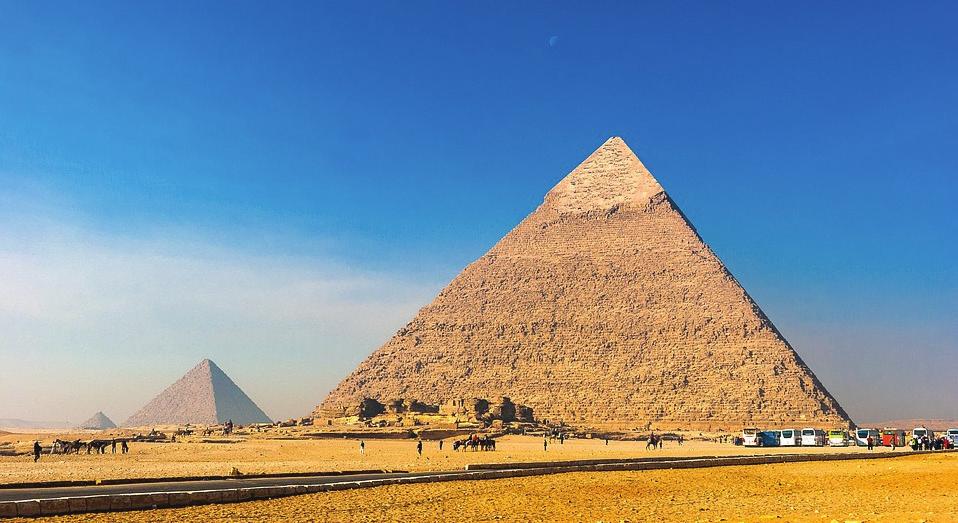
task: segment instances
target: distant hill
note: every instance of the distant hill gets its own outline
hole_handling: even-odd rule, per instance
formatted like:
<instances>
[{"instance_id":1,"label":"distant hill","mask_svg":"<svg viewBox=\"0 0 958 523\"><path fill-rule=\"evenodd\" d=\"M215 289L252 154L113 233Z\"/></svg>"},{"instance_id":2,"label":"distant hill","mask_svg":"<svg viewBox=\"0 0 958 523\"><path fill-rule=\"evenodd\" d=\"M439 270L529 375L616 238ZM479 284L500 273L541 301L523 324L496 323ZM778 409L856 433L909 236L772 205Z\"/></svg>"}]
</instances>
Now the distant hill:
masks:
<instances>
[{"instance_id":1,"label":"distant hill","mask_svg":"<svg viewBox=\"0 0 958 523\"><path fill-rule=\"evenodd\" d=\"M10 430L39 429L67 429L71 428L75 425L66 421L38 421L8 418L0 418L0 429Z\"/></svg>"},{"instance_id":2,"label":"distant hill","mask_svg":"<svg viewBox=\"0 0 958 523\"><path fill-rule=\"evenodd\" d=\"M890 420L879 422L860 423L859 426L880 428L885 427L892 427L907 430L922 426L937 431L946 430L950 428L958 428L958 420L950 419L900 419L896 420Z\"/></svg>"}]
</instances>

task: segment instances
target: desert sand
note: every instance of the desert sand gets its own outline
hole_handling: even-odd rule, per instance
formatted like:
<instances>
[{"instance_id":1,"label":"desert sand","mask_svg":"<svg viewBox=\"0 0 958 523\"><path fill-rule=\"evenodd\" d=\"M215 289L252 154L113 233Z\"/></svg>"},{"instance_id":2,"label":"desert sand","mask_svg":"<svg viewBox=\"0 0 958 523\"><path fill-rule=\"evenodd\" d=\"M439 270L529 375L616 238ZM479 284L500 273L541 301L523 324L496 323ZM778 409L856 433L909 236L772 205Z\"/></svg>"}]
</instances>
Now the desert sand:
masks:
<instances>
[{"instance_id":1,"label":"desert sand","mask_svg":"<svg viewBox=\"0 0 958 523\"><path fill-rule=\"evenodd\" d=\"M826 452L867 452L859 448L769 448L760 450L702 441L688 441L682 446L667 441L663 450L646 451L644 442L633 441L610 441L609 446L597 439L571 439L561 445L557 442L550 443L548 451L542 451L542 438L530 436L506 436L499 439L498 450L494 452L452 452L450 440L440 452L436 441L426 441L423 455L420 459L415 452L416 440L367 440L365 456L359 454L359 440L270 439L255 436L233 443L203 443L198 440L173 443L132 443L129 455L112 454L98 455L44 455L39 463L33 464L31 456L0 456L0 484L23 482L228 475L234 466L243 474L298 472L314 472L375 469L416 471L461 469L469 463L482 463L660 456L735 455L761 453ZM27 451L33 440L31 435L9 434L0 437L0 442L12 442L18 450ZM40 438L48 444L54 437L44 433ZM95 436L85 434L76 436L88 440Z\"/></svg>"},{"instance_id":2,"label":"desert sand","mask_svg":"<svg viewBox=\"0 0 958 523\"><path fill-rule=\"evenodd\" d=\"M51 518L44 521L144 521L156 522L265 520L311 521L687 521L888 521L939 522L958 521L958 491L952 482L958 475L958 457L954 454L926 454L887 460L800 463L706 469L564 474L529 478L380 487L372 489L333 492L246 503L124 513L96 514Z\"/></svg>"}]
</instances>

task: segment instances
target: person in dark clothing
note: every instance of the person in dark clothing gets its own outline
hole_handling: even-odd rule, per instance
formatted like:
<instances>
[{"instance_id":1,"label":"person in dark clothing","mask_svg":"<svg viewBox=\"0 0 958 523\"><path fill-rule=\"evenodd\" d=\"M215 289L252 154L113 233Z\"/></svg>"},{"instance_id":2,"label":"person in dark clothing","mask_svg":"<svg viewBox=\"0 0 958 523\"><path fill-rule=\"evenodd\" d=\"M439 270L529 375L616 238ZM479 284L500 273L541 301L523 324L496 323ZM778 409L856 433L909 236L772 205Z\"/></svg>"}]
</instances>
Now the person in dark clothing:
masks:
<instances>
[{"instance_id":1,"label":"person in dark clothing","mask_svg":"<svg viewBox=\"0 0 958 523\"><path fill-rule=\"evenodd\" d=\"M116 452L117 444L116 439L112 439L111 446L112 454L115 454Z\"/></svg>"},{"instance_id":2,"label":"person in dark clothing","mask_svg":"<svg viewBox=\"0 0 958 523\"><path fill-rule=\"evenodd\" d=\"M124 439L121 443L121 450L122 454L125 454L129 452L129 447L127 443Z\"/></svg>"},{"instance_id":3,"label":"person in dark clothing","mask_svg":"<svg viewBox=\"0 0 958 523\"><path fill-rule=\"evenodd\" d=\"M422 455L423 445L422 441L420 439L417 444L417 452L420 457Z\"/></svg>"},{"instance_id":4,"label":"person in dark clothing","mask_svg":"<svg viewBox=\"0 0 958 523\"><path fill-rule=\"evenodd\" d=\"M872 436L868 436L867 439L867 449L869 450L873 450L873 442L874 444L873 438Z\"/></svg>"},{"instance_id":5,"label":"person in dark clothing","mask_svg":"<svg viewBox=\"0 0 958 523\"><path fill-rule=\"evenodd\" d=\"M544 436L543 443L543 445L544 451L547 451L548 443L548 437Z\"/></svg>"},{"instance_id":6,"label":"person in dark clothing","mask_svg":"<svg viewBox=\"0 0 958 523\"><path fill-rule=\"evenodd\" d=\"M438 445L440 452L443 448L443 444L445 442L441 439L440 438Z\"/></svg>"},{"instance_id":7,"label":"person in dark clothing","mask_svg":"<svg viewBox=\"0 0 958 523\"><path fill-rule=\"evenodd\" d=\"M34 460L34 462L37 462L40 458L42 450L42 448L39 442L40 441L35 441L33 448Z\"/></svg>"},{"instance_id":8,"label":"person in dark clothing","mask_svg":"<svg viewBox=\"0 0 958 523\"><path fill-rule=\"evenodd\" d=\"M361 440L360 443L360 451L361 455L364 455L365 448L365 444L364 440Z\"/></svg>"}]
</instances>

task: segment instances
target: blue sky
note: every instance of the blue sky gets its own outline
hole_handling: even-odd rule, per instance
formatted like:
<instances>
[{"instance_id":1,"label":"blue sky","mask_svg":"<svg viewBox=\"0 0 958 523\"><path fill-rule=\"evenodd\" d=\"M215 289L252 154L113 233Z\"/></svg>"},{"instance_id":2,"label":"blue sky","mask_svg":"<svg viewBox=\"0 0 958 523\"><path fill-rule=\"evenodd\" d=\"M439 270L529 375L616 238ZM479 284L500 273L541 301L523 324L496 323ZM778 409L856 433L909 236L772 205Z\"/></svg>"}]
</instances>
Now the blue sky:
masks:
<instances>
[{"instance_id":1,"label":"blue sky","mask_svg":"<svg viewBox=\"0 0 958 523\"><path fill-rule=\"evenodd\" d=\"M956 338L958 223L953 210L958 191L958 36L953 3L856 3L784 6L766 3L539 3L457 6L444 3L245 3L13 2L0 0L0 265L1 359L35 369L36 374L0 367L1 416L81 420L98 409L121 419L205 356L211 357L275 418L302 414L459 271L535 208L548 189L609 136L623 136L812 368L855 418L958 417ZM78 398L64 411L63 396ZM114 393L135 384L137 393Z\"/></svg>"}]
</instances>

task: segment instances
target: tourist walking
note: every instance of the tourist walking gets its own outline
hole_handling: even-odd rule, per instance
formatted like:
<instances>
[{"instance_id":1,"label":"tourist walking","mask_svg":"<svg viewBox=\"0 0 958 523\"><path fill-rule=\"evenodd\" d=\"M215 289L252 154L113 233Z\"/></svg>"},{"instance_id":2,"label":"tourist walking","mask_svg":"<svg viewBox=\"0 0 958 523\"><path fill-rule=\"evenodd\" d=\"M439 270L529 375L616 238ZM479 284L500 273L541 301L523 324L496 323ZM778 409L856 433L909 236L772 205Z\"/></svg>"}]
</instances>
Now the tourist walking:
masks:
<instances>
[{"instance_id":1,"label":"tourist walking","mask_svg":"<svg viewBox=\"0 0 958 523\"><path fill-rule=\"evenodd\" d=\"M422 440L419 440L417 444L417 452L420 457L421 457L423 448L423 445Z\"/></svg>"},{"instance_id":2,"label":"tourist walking","mask_svg":"<svg viewBox=\"0 0 958 523\"><path fill-rule=\"evenodd\" d=\"M121 454L125 454L129 452L129 448L128 444L126 440L122 440L124 441L121 441Z\"/></svg>"},{"instance_id":3,"label":"tourist walking","mask_svg":"<svg viewBox=\"0 0 958 523\"><path fill-rule=\"evenodd\" d=\"M112 455L113 454L115 454L117 445L116 439L112 439L111 444ZM175 434L174 437L175 439Z\"/></svg>"},{"instance_id":4,"label":"tourist walking","mask_svg":"<svg viewBox=\"0 0 958 523\"><path fill-rule=\"evenodd\" d=\"M867 448L869 451L873 450L873 438L872 436L868 436L867 439Z\"/></svg>"},{"instance_id":5,"label":"tourist walking","mask_svg":"<svg viewBox=\"0 0 958 523\"><path fill-rule=\"evenodd\" d=\"M361 440L359 445L360 449L360 454L363 455L364 455L365 448L365 444L364 440Z\"/></svg>"},{"instance_id":6,"label":"tourist walking","mask_svg":"<svg viewBox=\"0 0 958 523\"><path fill-rule=\"evenodd\" d=\"M543 442L543 447L544 451L547 451L548 449L548 437L544 435Z\"/></svg>"},{"instance_id":7,"label":"tourist walking","mask_svg":"<svg viewBox=\"0 0 958 523\"><path fill-rule=\"evenodd\" d=\"M438 443L439 450L442 451L443 447L444 440L440 439Z\"/></svg>"},{"instance_id":8,"label":"tourist walking","mask_svg":"<svg viewBox=\"0 0 958 523\"><path fill-rule=\"evenodd\" d=\"M42 448L39 441L38 440L34 442L33 450L34 458L34 462L36 462L40 459Z\"/></svg>"}]
</instances>

